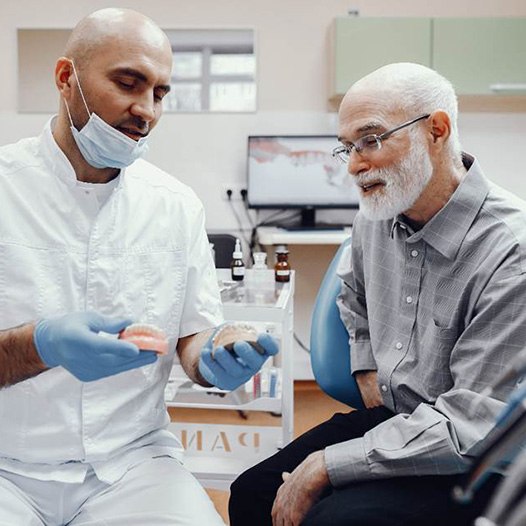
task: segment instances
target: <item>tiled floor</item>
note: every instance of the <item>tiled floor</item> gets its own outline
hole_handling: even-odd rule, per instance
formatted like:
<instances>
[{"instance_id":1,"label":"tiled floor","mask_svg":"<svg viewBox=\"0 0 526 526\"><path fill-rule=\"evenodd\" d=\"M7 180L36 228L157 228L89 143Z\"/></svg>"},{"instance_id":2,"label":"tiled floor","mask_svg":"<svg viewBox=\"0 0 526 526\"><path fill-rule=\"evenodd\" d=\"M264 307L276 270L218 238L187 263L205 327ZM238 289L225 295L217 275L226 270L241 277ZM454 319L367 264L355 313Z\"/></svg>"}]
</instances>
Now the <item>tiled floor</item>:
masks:
<instances>
[{"instance_id":1,"label":"tiled floor","mask_svg":"<svg viewBox=\"0 0 526 526\"><path fill-rule=\"evenodd\" d=\"M294 403L295 407L294 414L294 435L297 436L333 415L336 411L349 411L348 407L332 399L319 390L315 382L295 382L294 391L295 396ZM204 417L203 410L177 409L177 421L195 422L205 417L207 421L216 421L220 423L241 425L247 422L235 411L211 411ZM215 505L228 525L227 509L228 501L228 491L207 490ZM274 422L275 417L269 414L256 412L252 412L247 415L251 424L262 424ZM174 419L174 409L169 409Z\"/></svg>"}]
</instances>

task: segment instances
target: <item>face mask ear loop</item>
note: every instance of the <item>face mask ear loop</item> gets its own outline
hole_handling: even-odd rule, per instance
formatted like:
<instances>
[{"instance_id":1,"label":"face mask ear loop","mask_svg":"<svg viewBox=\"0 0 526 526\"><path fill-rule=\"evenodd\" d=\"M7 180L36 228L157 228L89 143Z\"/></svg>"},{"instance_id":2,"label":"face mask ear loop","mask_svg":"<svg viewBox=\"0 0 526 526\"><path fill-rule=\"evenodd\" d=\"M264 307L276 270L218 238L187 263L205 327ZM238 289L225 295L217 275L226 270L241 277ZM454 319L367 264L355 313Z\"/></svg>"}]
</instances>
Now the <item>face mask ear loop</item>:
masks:
<instances>
[{"instance_id":1,"label":"face mask ear loop","mask_svg":"<svg viewBox=\"0 0 526 526\"><path fill-rule=\"evenodd\" d=\"M92 117L90 112L85 98L82 90L79 78L76 71L75 65L73 60L71 59L70 61L73 67L74 74L77 81L78 86L81 97L85 106L88 116L88 117ZM68 108L68 112L69 114L69 110ZM71 121L71 117L70 115L70 119ZM66 105L67 107L67 102Z\"/></svg>"},{"instance_id":2,"label":"face mask ear loop","mask_svg":"<svg viewBox=\"0 0 526 526\"><path fill-rule=\"evenodd\" d=\"M64 100L65 106L67 111L71 126L75 127L74 126L74 125L69 108L69 106L65 98L62 100Z\"/></svg>"}]
</instances>

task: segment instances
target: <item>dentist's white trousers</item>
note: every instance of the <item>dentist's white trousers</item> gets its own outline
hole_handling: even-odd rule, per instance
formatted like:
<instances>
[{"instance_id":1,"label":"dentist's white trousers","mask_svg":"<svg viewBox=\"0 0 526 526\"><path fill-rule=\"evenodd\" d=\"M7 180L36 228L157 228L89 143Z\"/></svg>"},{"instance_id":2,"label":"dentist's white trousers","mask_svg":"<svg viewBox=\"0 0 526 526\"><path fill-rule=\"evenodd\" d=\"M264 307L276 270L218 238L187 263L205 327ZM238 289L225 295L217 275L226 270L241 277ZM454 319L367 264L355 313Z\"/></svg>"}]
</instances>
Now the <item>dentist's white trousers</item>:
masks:
<instances>
[{"instance_id":1,"label":"dentist's white trousers","mask_svg":"<svg viewBox=\"0 0 526 526\"><path fill-rule=\"evenodd\" d=\"M84 482L79 484L35 480L0 470L0 526L205 526L225 526L206 493L196 479L176 460L169 457L157 457L143 462L133 467L119 480L113 484L107 484L98 480L91 468Z\"/></svg>"}]
</instances>

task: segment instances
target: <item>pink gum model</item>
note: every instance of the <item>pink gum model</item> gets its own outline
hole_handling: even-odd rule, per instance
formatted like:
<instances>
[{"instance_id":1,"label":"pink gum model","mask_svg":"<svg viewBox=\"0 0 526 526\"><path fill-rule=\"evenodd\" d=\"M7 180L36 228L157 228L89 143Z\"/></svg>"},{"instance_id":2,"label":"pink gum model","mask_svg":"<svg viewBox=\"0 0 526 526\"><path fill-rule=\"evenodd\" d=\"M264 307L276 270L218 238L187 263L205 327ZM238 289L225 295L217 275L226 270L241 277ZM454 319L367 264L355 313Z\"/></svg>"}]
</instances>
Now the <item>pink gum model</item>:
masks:
<instances>
[{"instance_id":1,"label":"pink gum model","mask_svg":"<svg viewBox=\"0 0 526 526\"><path fill-rule=\"evenodd\" d=\"M148 324L142 324L136 323L128 326L119 334L119 338L133 343L139 347L139 349L146 351L153 351L165 356L168 352L168 340L164 332L159 328L154 325Z\"/></svg>"}]
</instances>

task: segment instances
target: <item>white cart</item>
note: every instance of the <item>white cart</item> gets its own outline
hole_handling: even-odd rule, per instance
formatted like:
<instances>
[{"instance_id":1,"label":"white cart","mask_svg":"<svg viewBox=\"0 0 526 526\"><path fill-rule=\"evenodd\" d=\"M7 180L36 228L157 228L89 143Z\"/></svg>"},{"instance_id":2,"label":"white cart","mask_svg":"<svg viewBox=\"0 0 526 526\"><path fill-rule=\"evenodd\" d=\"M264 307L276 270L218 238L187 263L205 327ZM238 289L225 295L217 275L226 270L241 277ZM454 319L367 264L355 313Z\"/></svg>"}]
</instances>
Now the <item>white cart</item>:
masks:
<instances>
[{"instance_id":1,"label":"white cart","mask_svg":"<svg viewBox=\"0 0 526 526\"><path fill-rule=\"evenodd\" d=\"M266 364L258 381L251 381L231 393L214 388L203 388L190 382L179 366L175 365L166 392L167 406L201 409L216 409L235 410L244 412L261 411L274 414L276 425L235 425L211 423L187 423L171 422L170 428L179 438L185 447L185 465L206 488L226 489L237 475L260 460L266 458L291 441L293 434L293 377L292 368L294 271L289 283L275 283L272 270L254 272L248 268L244 282L231 282L229 269L218 269L218 279L223 286L222 297L226 321L246 322L255 326L258 330L271 332L279 341L280 353Z\"/></svg>"}]
</instances>

